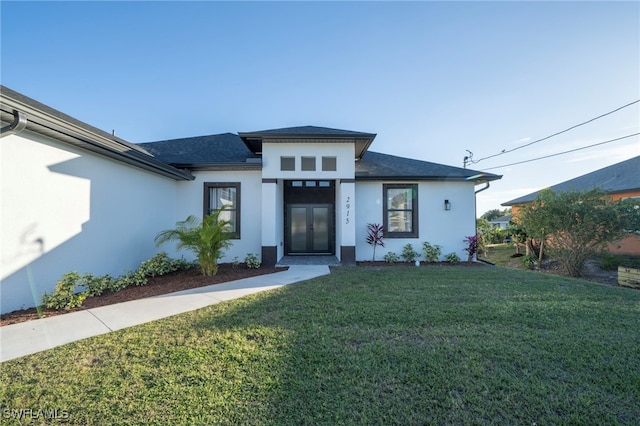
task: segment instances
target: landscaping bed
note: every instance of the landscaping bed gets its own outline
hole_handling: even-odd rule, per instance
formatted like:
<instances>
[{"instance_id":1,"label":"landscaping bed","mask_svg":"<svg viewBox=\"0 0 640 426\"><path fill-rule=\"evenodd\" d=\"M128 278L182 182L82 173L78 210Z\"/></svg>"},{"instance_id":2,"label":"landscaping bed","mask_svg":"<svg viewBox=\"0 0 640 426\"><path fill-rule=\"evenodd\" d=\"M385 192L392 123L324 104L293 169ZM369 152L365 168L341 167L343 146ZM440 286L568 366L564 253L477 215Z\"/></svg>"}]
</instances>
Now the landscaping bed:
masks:
<instances>
[{"instance_id":1,"label":"landscaping bed","mask_svg":"<svg viewBox=\"0 0 640 426\"><path fill-rule=\"evenodd\" d=\"M0 316L0 326L6 325L88 309L118 303L170 293L178 291L231 281L261 275L284 271L288 269L287 267L271 267L249 268L242 264L238 265L230 264L220 264L216 276L203 276L198 267L174 272L163 276L149 277L147 285L129 287L117 292L106 292L99 296L87 298L80 307L67 310L59 310L43 308L39 310L35 308L14 311Z\"/></svg>"}]
</instances>

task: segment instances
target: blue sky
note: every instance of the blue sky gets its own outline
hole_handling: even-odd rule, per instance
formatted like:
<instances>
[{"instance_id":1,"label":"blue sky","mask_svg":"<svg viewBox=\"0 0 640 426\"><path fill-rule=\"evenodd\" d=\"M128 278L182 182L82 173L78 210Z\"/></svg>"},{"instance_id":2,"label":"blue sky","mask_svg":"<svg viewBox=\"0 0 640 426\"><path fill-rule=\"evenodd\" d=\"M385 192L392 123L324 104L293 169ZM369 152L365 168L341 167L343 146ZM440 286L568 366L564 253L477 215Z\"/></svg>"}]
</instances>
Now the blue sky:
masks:
<instances>
[{"instance_id":1,"label":"blue sky","mask_svg":"<svg viewBox=\"0 0 640 426\"><path fill-rule=\"evenodd\" d=\"M310 125L378 133L370 150L461 167L468 149L476 160L521 146L640 99L640 2L126 2L1 2L1 84L134 143L210 134ZM478 196L478 216L501 203L640 154L639 136L516 166L500 167L640 132L640 108L638 104L548 140L468 166L505 176Z\"/></svg>"}]
</instances>

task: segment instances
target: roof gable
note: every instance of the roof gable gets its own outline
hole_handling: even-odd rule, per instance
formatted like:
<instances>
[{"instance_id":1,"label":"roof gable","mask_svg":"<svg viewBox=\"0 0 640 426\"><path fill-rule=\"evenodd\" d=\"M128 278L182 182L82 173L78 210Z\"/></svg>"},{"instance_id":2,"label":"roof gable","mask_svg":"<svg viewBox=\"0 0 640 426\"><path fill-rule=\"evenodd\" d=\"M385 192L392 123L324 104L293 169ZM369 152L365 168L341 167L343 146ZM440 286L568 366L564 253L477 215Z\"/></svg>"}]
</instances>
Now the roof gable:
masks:
<instances>
[{"instance_id":1,"label":"roof gable","mask_svg":"<svg viewBox=\"0 0 640 426\"><path fill-rule=\"evenodd\" d=\"M565 192L576 191L581 192L598 188L608 193L617 193L638 190L640 190L640 155L633 158L595 171L549 187L553 192ZM541 191L540 190L501 204L504 206L509 206L519 204L532 202Z\"/></svg>"}]
</instances>

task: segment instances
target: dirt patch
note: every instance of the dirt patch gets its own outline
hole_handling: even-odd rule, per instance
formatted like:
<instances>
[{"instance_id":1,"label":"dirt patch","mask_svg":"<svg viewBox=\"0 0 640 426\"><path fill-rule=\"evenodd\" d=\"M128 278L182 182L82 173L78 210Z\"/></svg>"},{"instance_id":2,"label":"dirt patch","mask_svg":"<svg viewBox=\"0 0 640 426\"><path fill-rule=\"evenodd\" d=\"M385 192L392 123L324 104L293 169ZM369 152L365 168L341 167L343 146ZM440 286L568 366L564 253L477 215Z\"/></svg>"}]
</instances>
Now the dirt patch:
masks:
<instances>
[{"instance_id":1,"label":"dirt patch","mask_svg":"<svg viewBox=\"0 0 640 426\"><path fill-rule=\"evenodd\" d=\"M585 263L582 276L578 278L597 283L614 286L618 286L618 278L616 270L607 270L600 268L598 259L590 259ZM535 270L542 273L551 274L561 276L567 276L559 262L551 259L545 259L543 262L542 269L535 268ZM510 260L506 266L510 268L519 269L524 269L521 258L517 257Z\"/></svg>"},{"instance_id":2,"label":"dirt patch","mask_svg":"<svg viewBox=\"0 0 640 426\"><path fill-rule=\"evenodd\" d=\"M100 296L93 297L86 299L81 307L68 310L57 310L44 308L39 311L35 308L15 311L0 316L0 326L18 323L92 308L170 293L214 284L219 284L249 277L285 271L289 267L263 267L256 269L248 269L245 265L221 264L216 275L212 277L202 276L198 268L175 272L159 277L150 277L146 286L130 287L118 292L106 292Z\"/></svg>"}]
</instances>

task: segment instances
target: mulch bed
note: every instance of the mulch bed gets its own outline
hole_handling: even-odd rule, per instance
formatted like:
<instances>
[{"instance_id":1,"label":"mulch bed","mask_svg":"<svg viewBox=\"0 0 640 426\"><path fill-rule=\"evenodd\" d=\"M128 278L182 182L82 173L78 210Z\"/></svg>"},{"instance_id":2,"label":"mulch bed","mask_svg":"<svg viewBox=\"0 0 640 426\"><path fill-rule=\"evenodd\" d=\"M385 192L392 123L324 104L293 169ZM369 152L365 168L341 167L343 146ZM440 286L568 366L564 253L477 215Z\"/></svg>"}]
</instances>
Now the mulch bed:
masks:
<instances>
[{"instance_id":1,"label":"mulch bed","mask_svg":"<svg viewBox=\"0 0 640 426\"><path fill-rule=\"evenodd\" d=\"M486 266L486 264L481 262L467 262L463 261L459 262L429 262L421 261L419 266L458 266L475 267L479 267ZM383 261L356 261L357 266L387 266L410 267L416 267L414 263L405 262L399 261L401 262L390 263Z\"/></svg>"},{"instance_id":2,"label":"mulch bed","mask_svg":"<svg viewBox=\"0 0 640 426\"><path fill-rule=\"evenodd\" d=\"M215 284L217 284L249 277L285 271L288 267L261 267L257 269L250 269L244 265L220 264L217 274L212 277L203 276L198 268L179 271L159 277L153 277L149 278L147 285L138 287L129 287L117 292L106 292L99 296L88 298L84 301L82 306L68 310L57 310L44 308L38 313L36 308L14 311L0 316L0 326L12 324L78 311L144 298Z\"/></svg>"}]
</instances>

